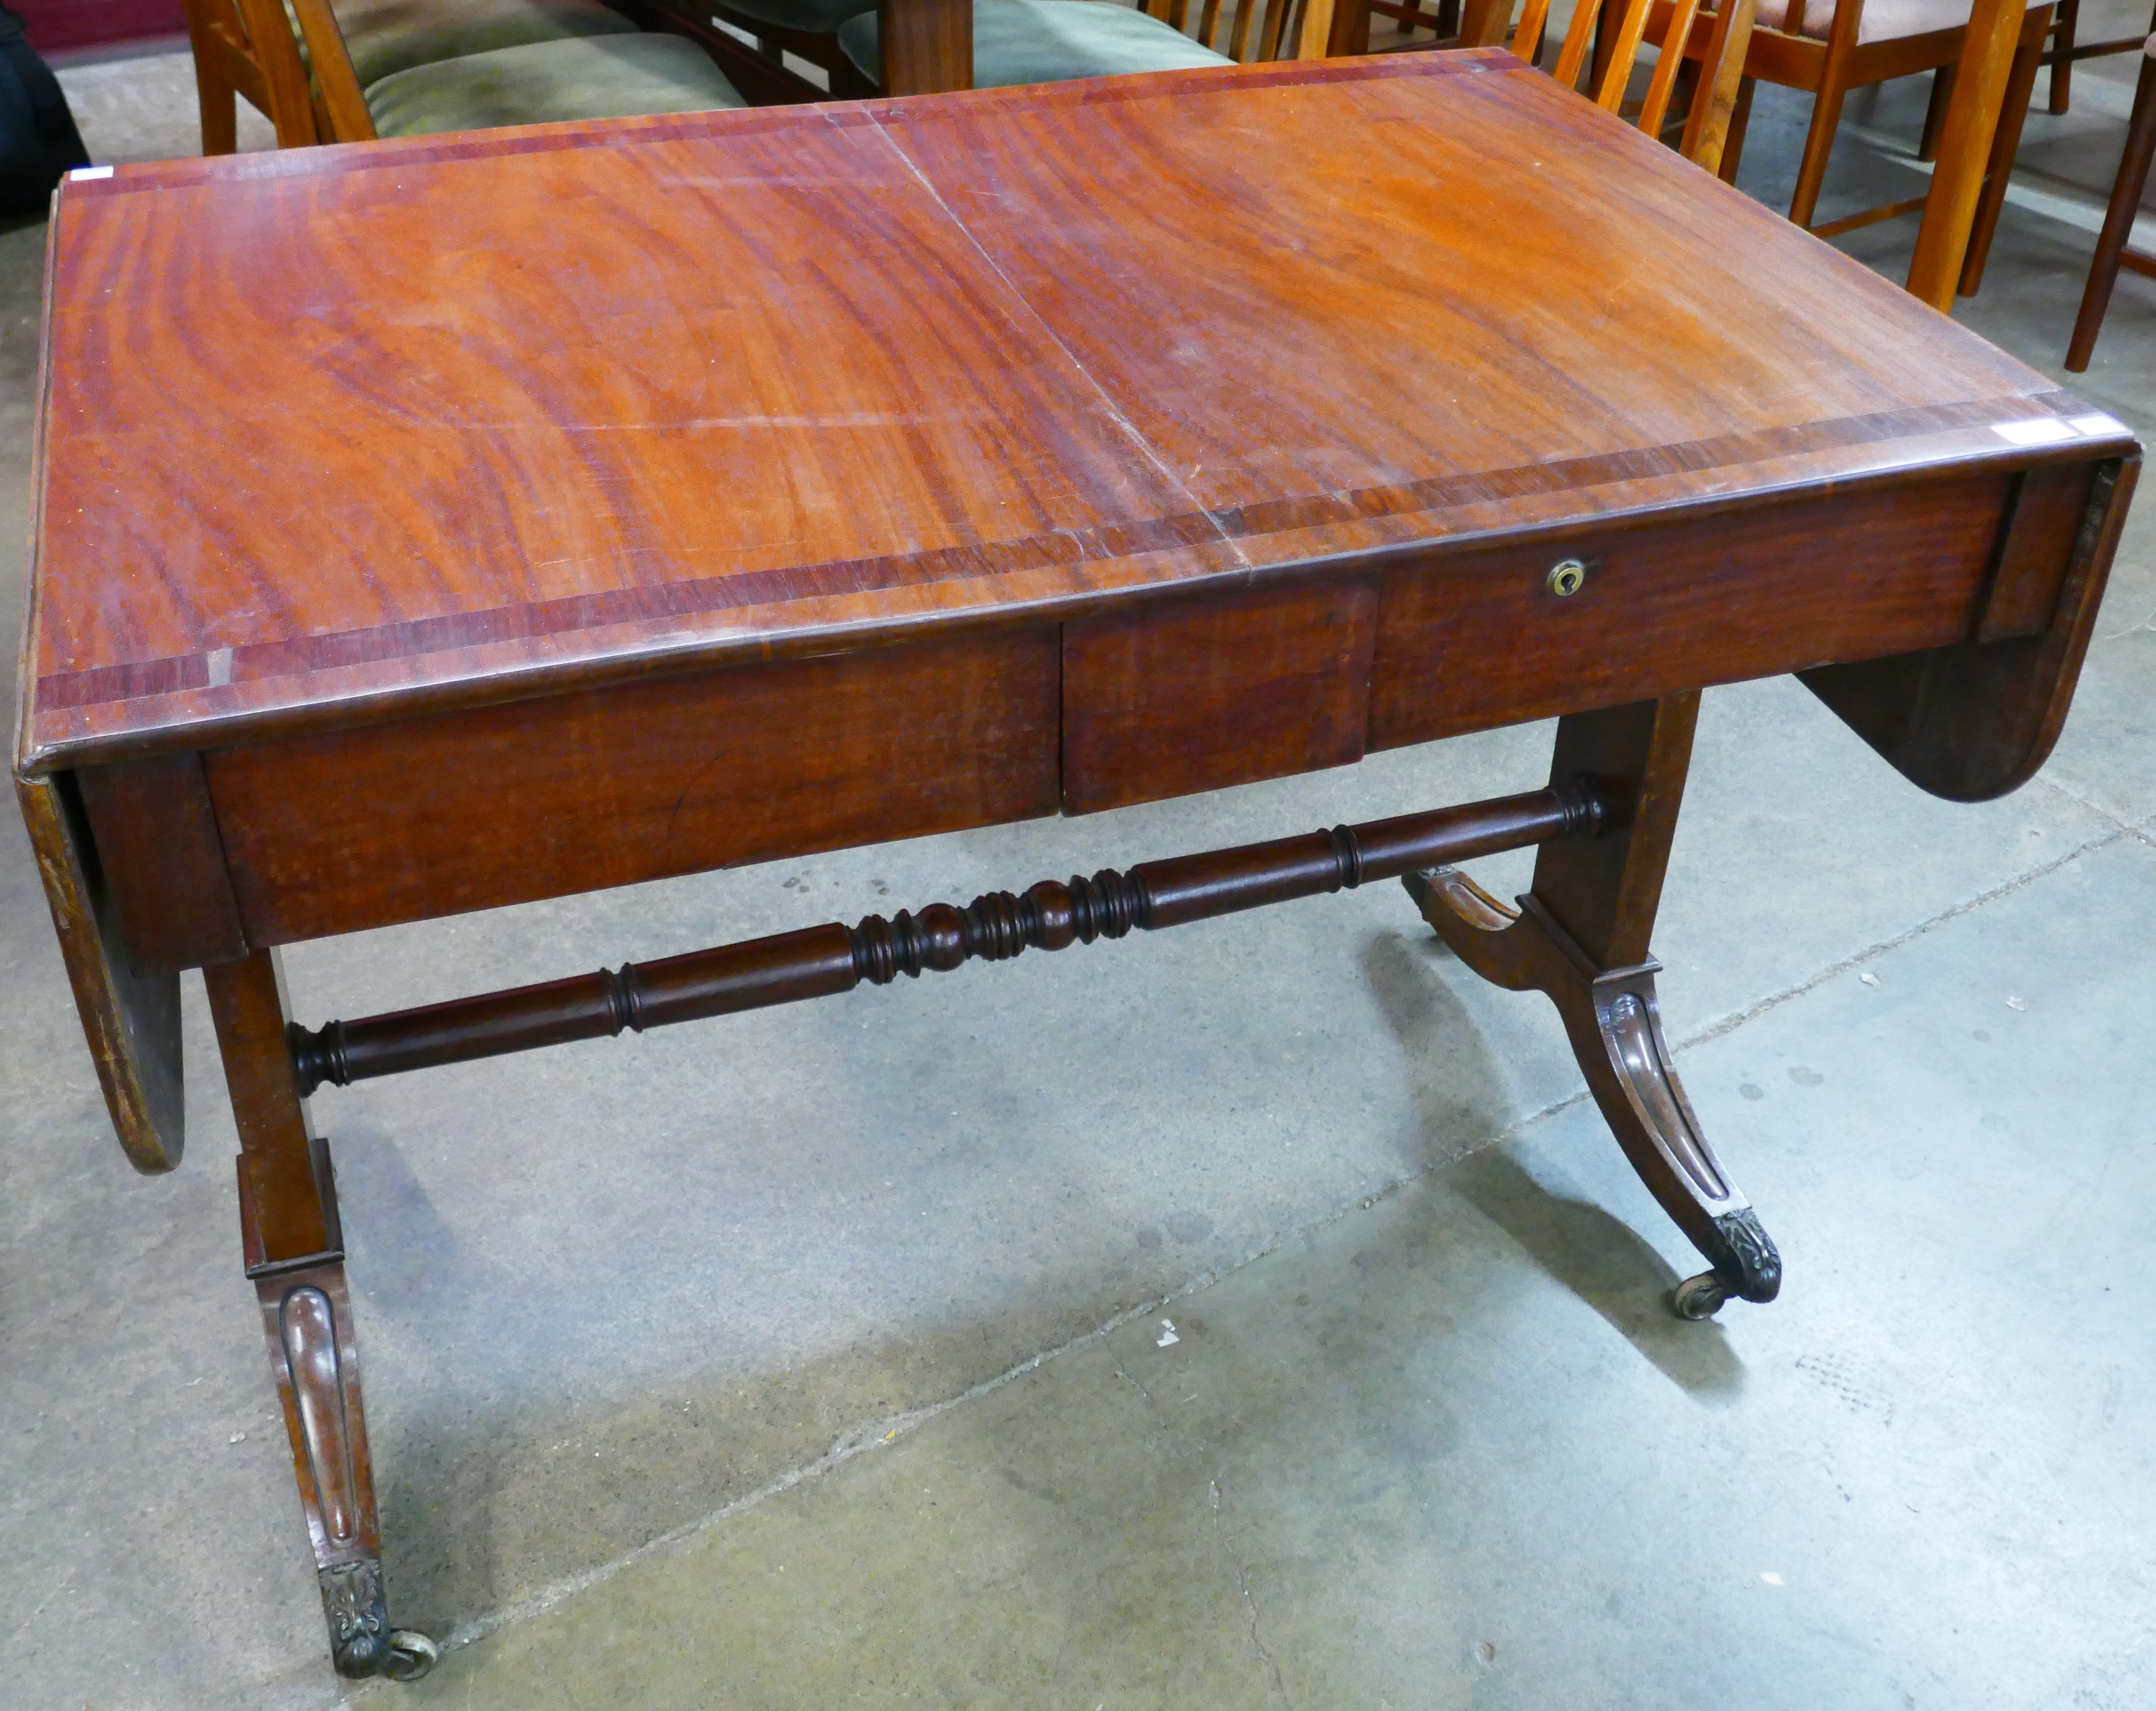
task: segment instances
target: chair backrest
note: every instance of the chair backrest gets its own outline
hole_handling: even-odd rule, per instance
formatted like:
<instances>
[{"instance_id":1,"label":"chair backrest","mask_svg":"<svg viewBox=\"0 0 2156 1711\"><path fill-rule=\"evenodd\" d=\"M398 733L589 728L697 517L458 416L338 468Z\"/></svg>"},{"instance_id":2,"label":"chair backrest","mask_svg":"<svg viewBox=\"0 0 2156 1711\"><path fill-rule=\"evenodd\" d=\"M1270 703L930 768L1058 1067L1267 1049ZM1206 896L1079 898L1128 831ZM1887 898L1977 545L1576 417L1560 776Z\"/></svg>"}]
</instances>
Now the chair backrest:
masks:
<instances>
[{"instance_id":1,"label":"chair backrest","mask_svg":"<svg viewBox=\"0 0 2156 1711\"><path fill-rule=\"evenodd\" d=\"M276 129L280 147L374 140L377 133L329 0L236 0L237 13L268 95L267 109ZM193 4L232 8L235 0L190 0Z\"/></svg>"},{"instance_id":2,"label":"chair backrest","mask_svg":"<svg viewBox=\"0 0 2156 1711\"><path fill-rule=\"evenodd\" d=\"M1332 29L1336 0L1142 0L1142 10L1197 40L1200 44L1240 63L1324 58Z\"/></svg>"},{"instance_id":3,"label":"chair backrest","mask_svg":"<svg viewBox=\"0 0 2156 1711\"><path fill-rule=\"evenodd\" d=\"M1587 94L1608 111L1620 112L1636 61L1658 9L1668 11L1661 52L1636 119L1650 136L1662 136L1682 66L1689 60L1699 65L1678 149L1711 172L1718 169L1758 8L1756 0L1717 0L1714 11L1705 11L1700 0L1610 0L1623 9L1600 80ZM1592 66L1604 0L1579 0L1553 70L1558 81L1576 90ZM1532 64L1538 62L1551 0L1525 0L1517 26L1510 29L1512 51ZM1510 26L1512 0L1494 0L1478 17L1471 5L1467 22L1475 33L1463 44L1502 45Z\"/></svg>"}]
</instances>

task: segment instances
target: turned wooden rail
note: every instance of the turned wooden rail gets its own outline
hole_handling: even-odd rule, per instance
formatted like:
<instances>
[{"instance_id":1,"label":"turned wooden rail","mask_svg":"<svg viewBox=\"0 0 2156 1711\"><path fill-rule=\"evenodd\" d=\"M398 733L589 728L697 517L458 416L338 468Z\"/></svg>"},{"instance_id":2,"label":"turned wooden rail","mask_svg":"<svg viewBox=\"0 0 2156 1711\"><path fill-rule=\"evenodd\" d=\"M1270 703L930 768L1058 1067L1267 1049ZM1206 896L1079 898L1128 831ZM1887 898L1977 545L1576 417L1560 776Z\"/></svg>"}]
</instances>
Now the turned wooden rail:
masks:
<instances>
[{"instance_id":1,"label":"turned wooden rail","mask_svg":"<svg viewBox=\"0 0 2156 1711\"><path fill-rule=\"evenodd\" d=\"M927 969L952 970L970 959L1008 960L1029 947L1048 950L1201 920L1572 835L1592 835L1604 820L1601 799L1584 783L1244 846L1037 883L1021 894L989 892L963 908L941 903L889 919L871 914L852 928L839 922L588 974L309 1030L292 1025L287 1038L301 1092L391 1074L844 993L865 980L880 986Z\"/></svg>"}]
</instances>

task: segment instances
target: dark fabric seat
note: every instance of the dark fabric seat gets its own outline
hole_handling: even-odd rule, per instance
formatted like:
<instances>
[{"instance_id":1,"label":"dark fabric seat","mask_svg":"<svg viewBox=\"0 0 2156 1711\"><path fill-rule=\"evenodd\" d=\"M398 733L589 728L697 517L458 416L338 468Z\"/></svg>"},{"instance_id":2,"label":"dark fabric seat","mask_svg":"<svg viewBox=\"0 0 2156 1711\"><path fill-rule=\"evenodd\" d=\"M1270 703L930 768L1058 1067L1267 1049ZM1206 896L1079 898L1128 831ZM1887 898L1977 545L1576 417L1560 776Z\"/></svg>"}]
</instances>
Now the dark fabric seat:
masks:
<instances>
[{"instance_id":1,"label":"dark fabric seat","mask_svg":"<svg viewBox=\"0 0 2156 1711\"><path fill-rule=\"evenodd\" d=\"M363 88L413 67L510 48L574 38L634 33L637 24L597 0L335 0L334 9L357 79Z\"/></svg>"},{"instance_id":2,"label":"dark fabric seat","mask_svg":"<svg viewBox=\"0 0 2156 1711\"><path fill-rule=\"evenodd\" d=\"M367 86L365 98L380 137L408 136L544 122L719 110L747 105L703 50L677 35L630 33L566 39L504 49L411 67Z\"/></svg>"}]
</instances>

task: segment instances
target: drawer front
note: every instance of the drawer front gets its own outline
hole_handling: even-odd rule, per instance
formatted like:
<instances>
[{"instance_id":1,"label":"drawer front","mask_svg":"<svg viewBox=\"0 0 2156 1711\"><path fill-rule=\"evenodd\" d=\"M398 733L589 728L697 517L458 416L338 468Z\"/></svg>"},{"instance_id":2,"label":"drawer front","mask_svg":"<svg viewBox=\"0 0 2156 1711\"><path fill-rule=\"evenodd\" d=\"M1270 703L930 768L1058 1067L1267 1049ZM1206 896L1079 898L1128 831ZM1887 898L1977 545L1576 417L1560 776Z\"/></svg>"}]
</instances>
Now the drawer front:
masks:
<instances>
[{"instance_id":1,"label":"drawer front","mask_svg":"<svg viewBox=\"0 0 2156 1711\"><path fill-rule=\"evenodd\" d=\"M1561 546L1507 547L1152 607L1111 617L655 680L208 754L204 769L247 942L272 944L695 871L1051 814L1082 813L1342 764L1378 749L1722 682L1945 646L1985 624L2025 624L2046 605L2049 557L2001 539L2015 480L1989 476L1799 501L1737 516L1620 527ZM2020 520L2048 546L2067 494L2027 492ZM1577 556L1587 568L1576 593L1552 590L1552 564Z\"/></svg>"},{"instance_id":2,"label":"drawer front","mask_svg":"<svg viewBox=\"0 0 2156 1711\"><path fill-rule=\"evenodd\" d=\"M1999 537L2012 478L1962 479L1625 530L1555 546L1507 548L1389 573L1380 604L1368 747L1378 749L1835 661L1874 658L1950 644L1971 634ZM1553 566L1576 555L1587 567L1578 592L1561 596L1548 586Z\"/></svg>"},{"instance_id":3,"label":"drawer front","mask_svg":"<svg viewBox=\"0 0 2156 1711\"><path fill-rule=\"evenodd\" d=\"M1063 806L1068 814L1088 812L1351 763L1363 755L1378 602L1373 581L1353 578L1238 595L1065 625L1063 655Z\"/></svg>"},{"instance_id":4,"label":"drawer front","mask_svg":"<svg viewBox=\"0 0 2156 1711\"><path fill-rule=\"evenodd\" d=\"M1058 637L1052 626L655 680L209 754L207 775L249 941L268 945L741 864L1052 814L1057 809Z\"/></svg>"}]
</instances>

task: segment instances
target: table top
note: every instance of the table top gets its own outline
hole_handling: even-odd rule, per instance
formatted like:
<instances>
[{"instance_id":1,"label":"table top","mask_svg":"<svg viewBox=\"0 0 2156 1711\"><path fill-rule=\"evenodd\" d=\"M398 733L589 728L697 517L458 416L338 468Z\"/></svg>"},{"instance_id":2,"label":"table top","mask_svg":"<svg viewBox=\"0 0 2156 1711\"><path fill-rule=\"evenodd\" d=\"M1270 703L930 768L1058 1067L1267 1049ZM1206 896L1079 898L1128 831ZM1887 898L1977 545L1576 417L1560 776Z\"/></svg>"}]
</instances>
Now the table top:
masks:
<instances>
[{"instance_id":1,"label":"table top","mask_svg":"<svg viewBox=\"0 0 2156 1711\"><path fill-rule=\"evenodd\" d=\"M1214 69L910 100L585 124L130 167L62 187L51 241L33 566L17 765L27 776L92 760L236 741L724 660L812 652L949 626L1060 614L1666 508L1726 506L1877 474L2028 457L2046 437L2128 442L2046 379L1501 50Z\"/></svg>"}]
</instances>

